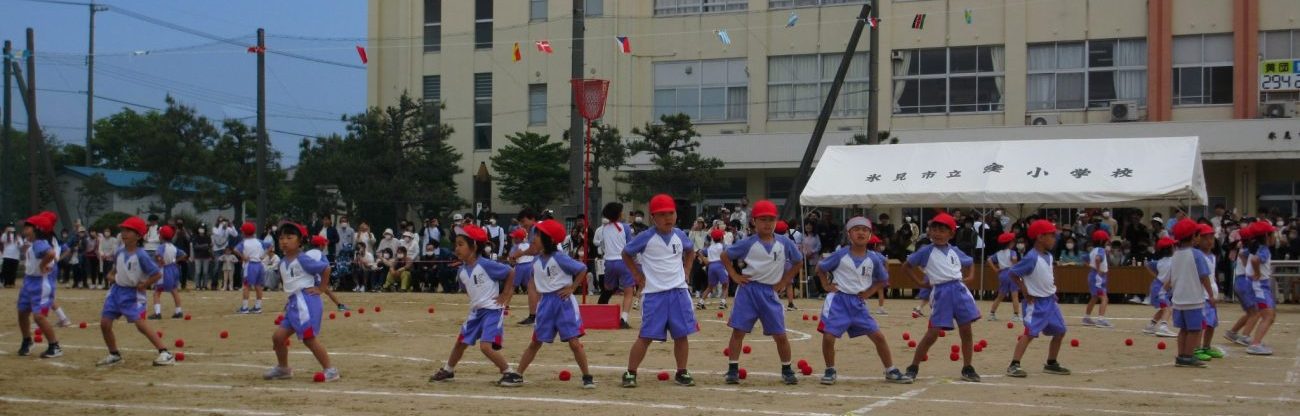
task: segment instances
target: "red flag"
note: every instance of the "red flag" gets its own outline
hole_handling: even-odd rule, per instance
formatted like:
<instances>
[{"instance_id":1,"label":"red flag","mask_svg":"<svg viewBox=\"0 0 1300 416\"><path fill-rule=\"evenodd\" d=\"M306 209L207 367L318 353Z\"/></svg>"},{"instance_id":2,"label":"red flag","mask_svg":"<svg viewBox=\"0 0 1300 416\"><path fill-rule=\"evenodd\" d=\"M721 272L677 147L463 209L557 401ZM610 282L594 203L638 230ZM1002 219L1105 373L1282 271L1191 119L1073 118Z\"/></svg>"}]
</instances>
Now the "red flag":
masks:
<instances>
[{"instance_id":1,"label":"red flag","mask_svg":"<svg viewBox=\"0 0 1300 416\"><path fill-rule=\"evenodd\" d=\"M265 52L265 48L263 47L254 46L250 46L246 49L248 53L260 54Z\"/></svg>"},{"instance_id":2,"label":"red flag","mask_svg":"<svg viewBox=\"0 0 1300 416\"><path fill-rule=\"evenodd\" d=\"M368 59L367 52L363 46L357 45L356 49L361 61L364 64L368 64Z\"/></svg>"},{"instance_id":3,"label":"red flag","mask_svg":"<svg viewBox=\"0 0 1300 416\"><path fill-rule=\"evenodd\" d=\"M553 49L548 40L536 41L536 47L538 51L544 53L549 54L553 53Z\"/></svg>"},{"instance_id":4,"label":"red flag","mask_svg":"<svg viewBox=\"0 0 1300 416\"><path fill-rule=\"evenodd\" d=\"M624 36L616 36L616 44L620 52L624 54L631 54L631 50L630 41L628 37Z\"/></svg>"},{"instance_id":5,"label":"red flag","mask_svg":"<svg viewBox=\"0 0 1300 416\"><path fill-rule=\"evenodd\" d=\"M512 57L513 61L517 62L521 60L522 56L519 43L517 41L513 46L513 55Z\"/></svg>"}]
</instances>

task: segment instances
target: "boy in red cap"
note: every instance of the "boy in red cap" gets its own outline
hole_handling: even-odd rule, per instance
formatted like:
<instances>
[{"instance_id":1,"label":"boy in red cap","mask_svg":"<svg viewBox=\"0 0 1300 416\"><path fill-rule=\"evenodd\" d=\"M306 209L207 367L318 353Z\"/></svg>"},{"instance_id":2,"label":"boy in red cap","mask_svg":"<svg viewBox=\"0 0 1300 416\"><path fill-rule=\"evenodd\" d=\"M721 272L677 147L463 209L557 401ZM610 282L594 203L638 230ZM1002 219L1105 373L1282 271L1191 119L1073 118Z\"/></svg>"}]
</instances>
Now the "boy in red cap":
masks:
<instances>
[{"instance_id":1,"label":"boy in red cap","mask_svg":"<svg viewBox=\"0 0 1300 416\"><path fill-rule=\"evenodd\" d=\"M1226 339L1240 345L1250 347L1251 341L1249 336L1258 321L1260 315L1254 295L1253 281L1247 276L1252 275L1249 246L1254 239L1252 223L1240 228L1239 233L1241 243L1234 264L1234 270L1233 291L1244 313L1224 335Z\"/></svg>"},{"instance_id":2,"label":"boy in red cap","mask_svg":"<svg viewBox=\"0 0 1300 416\"><path fill-rule=\"evenodd\" d=\"M1218 285L1212 282L1211 287L1213 293L1207 296L1206 306L1203 310L1205 315L1205 326L1201 340L1201 347L1194 351L1194 355L1198 360L1205 361L1225 357L1221 350L1212 347L1214 333L1219 323L1217 308L1212 307L1208 302L1209 299L1217 299L1219 295ZM1196 248L1200 250L1211 272L1216 270L1217 258L1212 251L1215 245L1215 235L1214 228L1207 224L1198 224L1200 236L1196 243Z\"/></svg>"},{"instance_id":3,"label":"boy in red cap","mask_svg":"<svg viewBox=\"0 0 1300 416\"><path fill-rule=\"evenodd\" d=\"M154 313L147 318L153 320L161 320L161 305L160 300L162 292L169 292L173 298L175 309L171 319L180 319L184 316L178 291L179 287L180 268L178 262L185 261L188 257L187 253L175 246L172 242L176 230L169 225L164 225L158 231L161 242L154 254L155 260L162 266L163 278L154 287Z\"/></svg>"},{"instance_id":4,"label":"boy in red cap","mask_svg":"<svg viewBox=\"0 0 1300 416\"><path fill-rule=\"evenodd\" d=\"M1070 371L1060 365L1057 359L1067 329L1064 318L1057 303L1054 271L1053 266L1054 260L1050 250L1056 246L1056 227L1049 220L1035 220L1028 226L1027 235L1034 245L1019 262L1007 269L1007 273L1025 293L1024 334L1018 340L1012 360L1006 372L1009 377L1026 377L1027 373L1019 365L1030 343L1042 333L1051 336L1047 360L1043 369L1047 374L1070 375Z\"/></svg>"},{"instance_id":5,"label":"boy in red cap","mask_svg":"<svg viewBox=\"0 0 1300 416\"><path fill-rule=\"evenodd\" d=\"M973 280L972 269L973 259L954 246L949 244L957 227L955 219L947 213L940 213L929 222L927 231L931 244L923 246L907 258L908 272L920 287L931 288L930 300L933 305L928 330L916 349L913 361L906 371L908 378L915 380L919 370L919 364L937 339L939 331L957 328L961 339L963 365L961 376L962 381L977 382L982 380L971 364L973 350L971 324L981 318L980 313L972 295L964 283Z\"/></svg>"},{"instance_id":6,"label":"boy in red cap","mask_svg":"<svg viewBox=\"0 0 1300 416\"><path fill-rule=\"evenodd\" d=\"M652 341L665 341L670 335L673 340L676 368L675 383L684 386L694 386L693 378L687 369L689 350L688 336L700 330L692 308L688 272L696 254L692 242L684 232L676 227L677 213L675 201L667 194L658 194L651 199L649 205L653 227L637 235L627 245L621 254L638 287L643 287L642 325L638 338L630 348L628 368L622 379L622 386L628 388L637 387L636 373Z\"/></svg>"},{"instance_id":7,"label":"boy in red cap","mask_svg":"<svg viewBox=\"0 0 1300 416\"><path fill-rule=\"evenodd\" d=\"M470 300L469 316L462 326L458 337L447 361L428 381L433 382L448 381L454 378L455 367L469 346L478 344L481 351L499 370L502 376L498 382L499 387L516 387L523 384L523 377L511 369L508 362L498 351L502 348L503 336L503 309L508 305L514 289L515 270L507 265L490 260L486 252L489 241L487 231L473 224L465 224L454 238L455 242L454 251L461 264L457 277Z\"/></svg>"},{"instance_id":8,"label":"boy in red cap","mask_svg":"<svg viewBox=\"0 0 1300 416\"><path fill-rule=\"evenodd\" d=\"M129 323L134 323L138 331L145 336L160 354L152 363L156 366L174 365L174 357L165 347L158 336L149 326L145 317L146 290L162 278L162 273L152 258L140 245L142 237L148 230L148 226L139 217L130 217L119 225L120 230L119 237L123 246L115 255L114 269L109 273L107 279L111 287L105 300L101 313L101 330L109 355L98 362L96 366L111 366L119 364L123 361L118 349L113 327L114 321L120 317L125 317Z\"/></svg>"},{"instance_id":9,"label":"boy in red cap","mask_svg":"<svg viewBox=\"0 0 1300 416\"><path fill-rule=\"evenodd\" d=\"M41 354L41 358L56 358L63 354L54 330L54 325L46 318L53 307L56 288L58 250L49 243L55 223L54 217L41 213L28 218L23 223L22 233L25 240L25 271L23 283L17 302L19 328L23 338L18 355L27 356L32 345L31 321L35 321L39 329L49 340L47 350Z\"/></svg>"},{"instance_id":10,"label":"boy in red cap","mask_svg":"<svg viewBox=\"0 0 1300 416\"><path fill-rule=\"evenodd\" d=\"M710 231L709 237L711 242L705 251L707 262L706 270L707 276L707 286L698 300L697 309L705 309L705 301L716 288L719 299L718 309L724 310L728 307L726 302L730 280L725 267L722 263L722 255L726 247L723 241L725 234L723 230L716 228Z\"/></svg>"},{"instance_id":11,"label":"boy in red cap","mask_svg":"<svg viewBox=\"0 0 1300 416\"><path fill-rule=\"evenodd\" d=\"M1253 336L1248 338L1249 346L1246 352L1251 355L1273 355L1272 349L1262 343L1263 339L1272 325L1276 316L1272 277L1271 248L1276 242L1275 227L1266 220L1260 220L1251 225L1251 233L1252 238L1247 244L1247 250L1250 254L1246 270L1252 292L1252 298L1258 311Z\"/></svg>"},{"instance_id":12,"label":"boy in red cap","mask_svg":"<svg viewBox=\"0 0 1300 416\"><path fill-rule=\"evenodd\" d=\"M1147 265L1149 270L1155 276L1150 286L1147 302L1156 310L1150 322L1143 331L1144 334L1162 337L1177 337L1177 334L1168 329L1169 303L1169 296L1166 285L1169 279L1170 262L1173 249L1177 241L1167 237L1162 237L1155 243L1155 253Z\"/></svg>"},{"instance_id":13,"label":"boy in red cap","mask_svg":"<svg viewBox=\"0 0 1300 416\"><path fill-rule=\"evenodd\" d=\"M753 204L751 215L757 233L737 242L727 248L722 255L722 261L731 279L739 285L735 297L735 303L727 326L733 328L729 343L730 353L728 369L724 377L726 384L739 384L738 369L743 340L757 321L762 321L764 335L770 335L775 342L781 364L782 381L788 385L798 384L798 379L791 365L791 351L778 294L784 292L794 277L803 268L803 257L795 243L784 236L775 233L777 210L773 202L762 200ZM745 264L744 270L736 271L732 260L742 260Z\"/></svg>"},{"instance_id":14,"label":"boy in red cap","mask_svg":"<svg viewBox=\"0 0 1300 416\"><path fill-rule=\"evenodd\" d=\"M245 239L234 247L234 253L243 264L242 304L236 313L243 314L262 314L262 306L264 279L264 269L263 260L272 252L272 248L263 241L255 237L256 227L252 222L246 222L240 226L240 230ZM250 289L256 293L256 302L253 308L249 308L249 295Z\"/></svg>"},{"instance_id":15,"label":"boy in red cap","mask_svg":"<svg viewBox=\"0 0 1300 416\"><path fill-rule=\"evenodd\" d=\"M312 248L303 254L315 260L319 260L324 259L328 262L328 257L322 252L328 248L328 240L325 236L319 235L314 235L310 240ZM332 285L326 284L321 289L330 299L335 304L338 311L345 311L349 310L346 305L340 302L332 290ZM332 267L326 269L322 274L322 280L332 283L331 276Z\"/></svg>"},{"instance_id":16,"label":"boy in red cap","mask_svg":"<svg viewBox=\"0 0 1300 416\"><path fill-rule=\"evenodd\" d=\"M329 269L329 261L318 253L315 257L302 253L308 234L305 227L295 223L286 223L279 227L278 243L285 256L278 266L284 289L288 296L282 320L272 337L273 346L277 360L277 366L270 369L262 375L265 380L280 380L292 378L292 372L288 363L288 336L295 335L309 349L322 367L325 382L337 381L340 377L338 369L333 367L328 352L320 341L323 306L320 296L330 284L326 273Z\"/></svg>"},{"instance_id":17,"label":"boy in red cap","mask_svg":"<svg viewBox=\"0 0 1300 416\"><path fill-rule=\"evenodd\" d=\"M521 325L531 325L535 323L535 317L540 297L535 291L530 290L529 280L532 276L529 272L521 275L520 270L530 270L536 255L541 252L540 247L533 247L529 244L536 232L537 215L531 208L524 208L517 216L516 220L526 233L522 243L516 246L514 251L507 257L510 262L514 263L516 268L515 285L528 291L527 295L529 308L528 316L517 323Z\"/></svg>"},{"instance_id":18,"label":"boy in red cap","mask_svg":"<svg viewBox=\"0 0 1300 416\"><path fill-rule=\"evenodd\" d=\"M1011 277L1009 273L1010 268L1020 261L1019 256L1013 249L1012 243L1015 239L1015 233L1005 232L998 236L997 241L1002 248L987 259L998 273L999 284L995 298L991 306L989 321L997 321L996 311L1004 298L1009 298L1013 314L1012 322L1020 322L1020 314L1021 308L1019 296L1020 289L1018 285Z\"/></svg>"},{"instance_id":19,"label":"boy in red cap","mask_svg":"<svg viewBox=\"0 0 1300 416\"><path fill-rule=\"evenodd\" d=\"M542 252L532 264L532 270L528 270L533 276L530 282L531 289L541 294L531 342L520 358L517 372L522 376L544 343L552 343L557 336L568 344L582 373L582 387L586 389L595 388L594 380L589 371L587 357L580 339L585 333L579 311L577 298L572 294L584 285L588 274L586 265L573 259L559 249L558 243L564 240L566 233L564 226L557 221L548 219L540 222L535 226L538 230L531 243L542 248Z\"/></svg>"},{"instance_id":20,"label":"boy in red cap","mask_svg":"<svg viewBox=\"0 0 1300 416\"><path fill-rule=\"evenodd\" d=\"M795 293L795 284L793 282L786 287L785 293L787 301L786 310L789 311L794 311L798 309L794 303ZM789 238L789 227L787 222L783 220L777 220L775 230L775 235L777 235ZM791 263L791 259L787 258L786 261L786 269L788 270L793 267L793 263ZM798 277L799 273L794 276Z\"/></svg>"},{"instance_id":21,"label":"boy in red cap","mask_svg":"<svg viewBox=\"0 0 1300 416\"><path fill-rule=\"evenodd\" d=\"M1082 319L1083 326L1094 326L1104 328L1113 328L1113 325L1105 317L1108 301L1108 275L1109 267L1105 250L1106 245L1109 241L1110 237L1105 230L1095 230L1091 236L1093 246L1088 257L1088 263L1090 270L1088 278L1090 299L1085 309L1085 315ZM1091 316L1094 306L1099 304L1098 316L1095 320Z\"/></svg>"},{"instance_id":22,"label":"boy in red cap","mask_svg":"<svg viewBox=\"0 0 1300 416\"><path fill-rule=\"evenodd\" d=\"M1213 293L1211 276L1212 272L1201 251L1193 248L1194 241L1199 237L1200 229L1194 221L1184 219L1173 226L1173 235L1178 241L1178 247L1171 256L1169 280L1166 284L1173 310L1173 324L1179 328L1178 339L1178 356L1175 361L1175 367L1206 367L1205 363L1194 356L1195 349L1199 346L1205 321L1204 307L1215 307L1215 298L1206 299Z\"/></svg>"}]
</instances>

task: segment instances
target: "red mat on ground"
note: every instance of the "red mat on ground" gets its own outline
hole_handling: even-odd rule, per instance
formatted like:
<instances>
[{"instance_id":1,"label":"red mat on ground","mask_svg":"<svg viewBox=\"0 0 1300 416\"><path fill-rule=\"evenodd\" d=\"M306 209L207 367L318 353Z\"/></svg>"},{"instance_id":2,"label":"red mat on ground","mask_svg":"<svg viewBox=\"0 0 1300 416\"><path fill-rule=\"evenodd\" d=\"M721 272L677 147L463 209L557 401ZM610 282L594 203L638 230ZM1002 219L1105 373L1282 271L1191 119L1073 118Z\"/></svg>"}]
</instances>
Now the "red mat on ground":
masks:
<instances>
[{"instance_id":1,"label":"red mat on ground","mask_svg":"<svg viewBox=\"0 0 1300 416\"><path fill-rule=\"evenodd\" d=\"M581 304L579 307L584 329L618 329L620 318L620 305L604 304Z\"/></svg>"}]
</instances>

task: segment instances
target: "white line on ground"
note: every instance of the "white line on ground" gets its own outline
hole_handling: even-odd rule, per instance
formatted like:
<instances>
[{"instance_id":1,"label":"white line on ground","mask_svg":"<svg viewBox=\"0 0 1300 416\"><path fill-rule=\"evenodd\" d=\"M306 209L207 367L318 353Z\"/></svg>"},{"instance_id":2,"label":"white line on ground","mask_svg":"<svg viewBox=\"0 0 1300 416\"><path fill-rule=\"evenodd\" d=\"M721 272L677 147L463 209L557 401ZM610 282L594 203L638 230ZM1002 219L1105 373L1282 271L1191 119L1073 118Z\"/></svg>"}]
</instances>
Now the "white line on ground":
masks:
<instances>
[{"instance_id":1,"label":"white line on ground","mask_svg":"<svg viewBox=\"0 0 1300 416\"><path fill-rule=\"evenodd\" d=\"M922 393L928 389L928 387L918 388L900 394L894 398L880 400L851 412L851 413L856 415L865 414L877 409L879 409L889 405L899 400L908 400Z\"/></svg>"},{"instance_id":2,"label":"white line on ground","mask_svg":"<svg viewBox=\"0 0 1300 416\"><path fill-rule=\"evenodd\" d=\"M1260 382L1238 381L1209 380L1207 379L1192 379L1193 382L1203 383L1220 384L1243 385L1268 386L1281 386L1285 387L1289 386L1293 386L1293 383L1278 383Z\"/></svg>"},{"instance_id":3,"label":"white line on ground","mask_svg":"<svg viewBox=\"0 0 1300 416\"><path fill-rule=\"evenodd\" d=\"M916 402L955 404L968 405L977 405L983 408L989 406L999 406L1038 409L1050 409L1065 413L1088 412L1097 413L1148 415L1179 415L1177 413L1084 408L1076 406L1061 406L1041 404L1010 402L980 401L953 399L921 398L913 397L907 398L900 395L890 396L857 395L837 394L796 392L758 389L724 388L705 388L706 390L777 395L812 397L827 397L831 398L896 400Z\"/></svg>"},{"instance_id":4,"label":"white line on ground","mask_svg":"<svg viewBox=\"0 0 1300 416\"><path fill-rule=\"evenodd\" d=\"M113 409L126 409L156 411L178 411L195 413L218 414L230 414L254 416L273 416L284 415L284 413L222 408L209 408L151 405L138 405L79 401L63 399L55 400L48 400L31 398L7 396L0 396L1 402L36 404L62 406L74 406Z\"/></svg>"},{"instance_id":5,"label":"white line on ground","mask_svg":"<svg viewBox=\"0 0 1300 416\"><path fill-rule=\"evenodd\" d=\"M1038 384L983 383L963 383L959 385L997 387L1011 387L1027 389L1065 390L1084 391L1104 393L1116 393L1157 396L1159 395L1192 398L1207 398L1211 399L1222 398L1263 401L1293 402L1300 403L1300 400L1281 398L1273 398L1233 395L1226 395L1218 396L1206 394L1165 391L1158 391L1093 387L1063 386L1058 386Z\"/></svg>"}]
</instances>

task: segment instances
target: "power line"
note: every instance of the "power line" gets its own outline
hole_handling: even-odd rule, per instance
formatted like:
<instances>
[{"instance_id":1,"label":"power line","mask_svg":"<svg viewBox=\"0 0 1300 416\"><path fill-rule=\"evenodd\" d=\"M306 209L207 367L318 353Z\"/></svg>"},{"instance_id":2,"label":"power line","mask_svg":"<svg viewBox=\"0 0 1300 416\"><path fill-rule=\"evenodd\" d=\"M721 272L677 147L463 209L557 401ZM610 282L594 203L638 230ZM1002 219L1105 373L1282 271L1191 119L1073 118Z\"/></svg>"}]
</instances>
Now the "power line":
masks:
<instances>
[{"instance_id":1,"label":"power line","mask_svg":"<svg viewBox=\"0 0 1300 416\"><path fill-rule=\"evenodd\" d=\"M136 103L124 100L95 94L95 98L127 105L161 111L164 109L158 107ZM65 90L59 89L55 89L39 88L38 86L37 91L74 94L79 95L86 95L86 91Z\"/></svg>"}]
</instances>

